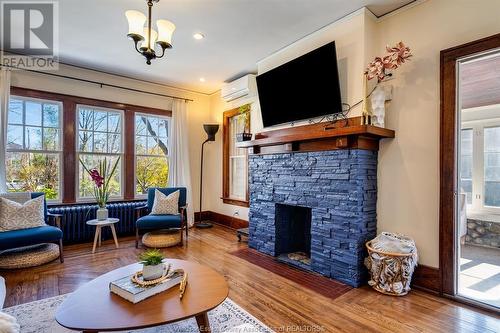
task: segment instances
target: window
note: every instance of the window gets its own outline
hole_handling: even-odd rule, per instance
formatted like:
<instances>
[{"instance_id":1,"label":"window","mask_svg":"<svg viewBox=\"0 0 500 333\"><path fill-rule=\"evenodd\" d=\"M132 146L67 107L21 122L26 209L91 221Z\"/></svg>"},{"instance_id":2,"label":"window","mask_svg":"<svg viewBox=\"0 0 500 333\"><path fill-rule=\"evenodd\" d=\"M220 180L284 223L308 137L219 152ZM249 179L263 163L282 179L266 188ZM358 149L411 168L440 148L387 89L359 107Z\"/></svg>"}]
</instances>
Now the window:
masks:
<instances>
[{"instance_id":1,"label":"window","mask_svg":"<svg viewBox=\"0 0 500 333\"><path fill-rule=\"evenodd\" d=\"M500 122L495 120L482 120L480 121L473 121L463 124L461 132L460 163L460 189L462 193L466 193L469 210L474 211L486 211L497 212L500 207Z\"/></svg>"},{"instance_id":2,"label":"window","mask_svg":"<svg viewBox=\"0 0 500 333\"><path fill-rule=\"evenodd\" d=\"M7 147L6 154L7 190L13 192L19 191L44 192L48 200L60 200L61 196L60 175L60 169L62 146L61 142L62 106L59 102L12 96L10 97L7 119Z\"/></svg>"},{"instance_id":3,"label":"window","mask_svg":"<svg viewBox=\"0 0 500 333\"><path fill-rule=\"evenodd\" d=\"M500 127L489 127L484 129L484 206L500 207Z\"/></svg>"},{"instance_id":4,"label":"window","mask_svg":"<svg viewBox=\"0 0 500 333\"><path fill-rule=\"evenodd\" d=\"M136 183L135 190L136 194L140 196L146 194L149 187L166 187L168 183L169 172L168 149L169 123L169 118L160 116L143 114L136 114L135 117L135 172Z\"/></svg>"},{"instance_id":5,"label":"window","mask_svg":"<svg viewBox=\"0 0 500 333\"><path fill-rule=\"evenodd\" d=\"M122 170L123 160L122 137L123 115L122 111L94 107L82 105L77 105L77 162L79 158L88 169L96 168L101 160L106 160L110 170L119 157L120 159L119 165L110 185L110 195L116 197L122 197ZM78 198L90 198L93 194L93 184L80 162L77 166L77 179Z\"/></svg>"},{"instance_id":6,"label":"window","mask_svg":"<svg viewBox=\"0 0 500 333\"><path fill-rule=\"evenodd\" d=\"M46 193L46 198L56 203L93 202L93 184L79 162L80 158L88 168L98 167L98 162L106 158L110 167L119 159L116 174L111 183L111 193L110 200L131 200L135 198L143 198L149 186L167 186L169 170L169 162L168 146L171 111L41 91L16 87L11 87L9 107L7 114L6 184L9 191L42 191Z\"/></svg>"},{"instance_id":7,"label":"window","mask_svg":"<svg viewBox=\"0 0 500 333\"><path fill-rule=\"evenodd\" d=\"M247 178L247 149L236 148L236 134L243 131L241 124L241 114L230 118L229 131L230 131L229 150L229 197L233 199L246 200Z\"/></svg>"},{"instance_id":8,"label":"window","mask_svg":"<svg viewBox=\"0 0 500 333\"><path fill-rule=\"evenodd\" d=\"M236 148L237 138L237 134L249 131L249 113L241 113L239 108L224 112L223 119L223 198L223 202L225 203L248 207L248 172L247 168L248 162L248 149Z\"/></svg>"}]
</instances>

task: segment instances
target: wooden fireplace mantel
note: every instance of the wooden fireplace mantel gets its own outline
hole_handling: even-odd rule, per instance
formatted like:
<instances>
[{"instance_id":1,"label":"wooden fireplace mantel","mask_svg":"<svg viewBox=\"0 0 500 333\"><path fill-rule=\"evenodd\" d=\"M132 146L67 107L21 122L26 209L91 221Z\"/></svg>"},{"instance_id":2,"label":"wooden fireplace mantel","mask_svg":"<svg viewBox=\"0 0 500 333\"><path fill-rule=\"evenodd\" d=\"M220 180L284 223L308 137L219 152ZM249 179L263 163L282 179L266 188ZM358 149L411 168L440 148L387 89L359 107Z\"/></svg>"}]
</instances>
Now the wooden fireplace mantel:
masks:
<instances>
[{"instance_id":1,"label":"wooden fireplace mantel","mask_svg":"<svg viewBox=\"0 0 500 333\"><path fill-rule=\"evenodd\" d=\"M368 125L361 125L361 117L348 118L347 124L345 121L339 121L335 123L324 122L320 123L287 128L257 133L254 140L236 143L237 148L249 148L249 154L267 154L306 151L319 151L341 149L349 149L354 148L358 149L375 150L379 150L379 140L385 138L394 138L395 134L394 130Z\"/></svg>"}]
</instances>

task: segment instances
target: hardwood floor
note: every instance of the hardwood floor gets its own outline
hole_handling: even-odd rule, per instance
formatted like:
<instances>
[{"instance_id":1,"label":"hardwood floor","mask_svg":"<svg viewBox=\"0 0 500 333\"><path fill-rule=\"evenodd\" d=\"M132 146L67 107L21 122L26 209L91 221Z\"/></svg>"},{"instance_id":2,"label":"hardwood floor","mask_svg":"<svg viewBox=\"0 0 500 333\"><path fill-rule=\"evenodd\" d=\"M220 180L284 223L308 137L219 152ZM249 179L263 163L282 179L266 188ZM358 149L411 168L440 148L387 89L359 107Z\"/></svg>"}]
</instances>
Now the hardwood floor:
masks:
<instances>
[{"instance_id":1,"label":"hardwood floor","mask_svg":"<svg viewBox=\"0 0 500 333\"><path fill-rule=\"evenodd\" d=\"M230 254L232 252L246 247L246 242L238 243L235 231L219 226L209 229L192 229L189 234L189 242L183 247L176 247L165 249L165 254L170 257L195 261L212 267L225 276L230 286L229 297L246 310L277 332L479 332L500 332L500 317L480 312L448 300L415 290L405 297L392 297L380 294L367 287L351 290L334 300L330 299L285 278ZM0 271L0 275L6 278L8 292L5 307L72 292L79 286L105 272L136 261L136 256L141 250L135 249L133 238L120 238L120 249L115 249L113 241L107 239L97 253L91 254L91 243L67 246L65 250L65 261L63 265L57 261L40 267L13 271Z\"/></svg>"}]
</instances>

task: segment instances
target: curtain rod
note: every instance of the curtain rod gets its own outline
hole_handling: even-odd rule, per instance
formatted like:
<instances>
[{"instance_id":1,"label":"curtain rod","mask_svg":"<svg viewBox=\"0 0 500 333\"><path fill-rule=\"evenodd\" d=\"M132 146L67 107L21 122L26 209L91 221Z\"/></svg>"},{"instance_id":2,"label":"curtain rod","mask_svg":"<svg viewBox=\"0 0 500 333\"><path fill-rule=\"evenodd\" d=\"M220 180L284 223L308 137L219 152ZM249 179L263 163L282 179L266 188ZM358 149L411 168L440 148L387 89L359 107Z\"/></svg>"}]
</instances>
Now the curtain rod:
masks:
<instances>
[{"instance_id":1,"label":"curtain rod","mask_svg":"<svg viewBox=\"0 0 500 333\"><path fill-rule=\"evenodd\" d=\"M132 88L111 84L96 81L85 79L58 74L47 72L33 70L16 68L16 69L34 73L52 76L61 78L74 80L89 83L98 85L102 88L106 86L108 87L126 90L141 93L153 95L163 97L181 100L188 102L192 102L192 99L177 97L175 96L158 93ZM0 64L0 67L15 68L11 66Z\"/></svg>"}]
</instances>

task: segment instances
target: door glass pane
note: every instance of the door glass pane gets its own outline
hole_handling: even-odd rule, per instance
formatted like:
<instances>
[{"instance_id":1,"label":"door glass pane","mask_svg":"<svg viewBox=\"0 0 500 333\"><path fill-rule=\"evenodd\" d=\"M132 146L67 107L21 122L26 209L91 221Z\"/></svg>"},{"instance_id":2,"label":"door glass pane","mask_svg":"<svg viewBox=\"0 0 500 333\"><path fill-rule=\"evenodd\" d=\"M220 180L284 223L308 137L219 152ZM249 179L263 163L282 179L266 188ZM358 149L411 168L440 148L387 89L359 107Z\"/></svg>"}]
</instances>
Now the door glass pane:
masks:
<instances>
[{"instance_id":1,"label":"door glass pane","mask_svg":"<svg viewBox=\"0 0 500 333\"><path fill-rule=\"evenodd\" d=\"M460 189L461 193L465 193L467 198L467 204L472 204L472 147L473 129L465 129L461 131L461 157L460 161L461 165L460 172Z\"/></svg>"},{"instance_id":2,"label":"door glass pane","mask_svg":"<svg viewBox=\"0 0 500 333\"><path fill-rule=\"evenodd\" d=\"M500 127L484 128L484 187L485 185L484 194L484 204L487 206L491 206L500 207Z\"/></svg>"}]
</instances>

